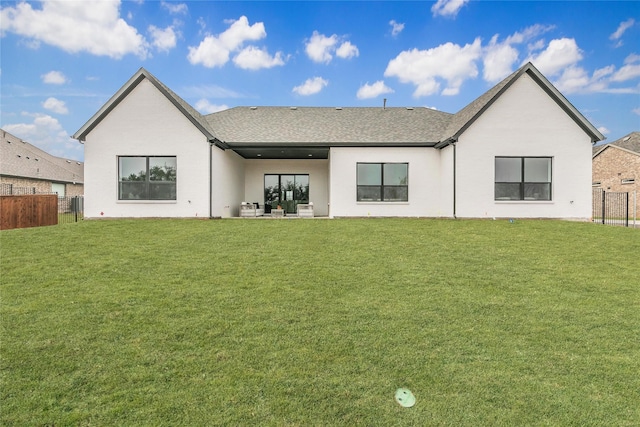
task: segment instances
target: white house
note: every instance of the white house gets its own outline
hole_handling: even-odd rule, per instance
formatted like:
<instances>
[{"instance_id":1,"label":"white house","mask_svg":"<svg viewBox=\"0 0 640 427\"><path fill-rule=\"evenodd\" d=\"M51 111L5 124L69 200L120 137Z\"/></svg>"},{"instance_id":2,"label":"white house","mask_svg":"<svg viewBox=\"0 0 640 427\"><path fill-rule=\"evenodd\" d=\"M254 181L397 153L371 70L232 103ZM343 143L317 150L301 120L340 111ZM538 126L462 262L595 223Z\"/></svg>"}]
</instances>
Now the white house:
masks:
<instances>
[{"instance_id":1,"label":"white house","mask_svg":"<svg viewBox=\"0 0 640 427\"><path fill-rule=\"evenodd\" d=\"M85 143L85 218L116 217L239 217L242 202L257 203L261 209L281 207L284 212L295 214L297 205L312 203L315 216L344 217L354 216L562 218L588 220L591 215L591 145L605 137L529 62L455 115L425 108L238 107L203 116L143 68L137 72L73 137Z\"/></svg>"}]
</instances>

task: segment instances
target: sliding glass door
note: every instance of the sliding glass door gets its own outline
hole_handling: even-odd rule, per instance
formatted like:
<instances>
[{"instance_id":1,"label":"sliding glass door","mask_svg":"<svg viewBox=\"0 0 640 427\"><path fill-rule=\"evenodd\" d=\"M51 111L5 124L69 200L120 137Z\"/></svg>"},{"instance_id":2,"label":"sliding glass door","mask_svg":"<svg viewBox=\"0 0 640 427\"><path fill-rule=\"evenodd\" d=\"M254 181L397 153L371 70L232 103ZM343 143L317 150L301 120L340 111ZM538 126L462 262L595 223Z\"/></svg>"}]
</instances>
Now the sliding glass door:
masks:
<instances>
[{"instance_id":1,"label":"sliding glass door","mask_svg":"<svg viewBox=\"0 0 640 427\"><path fill-rule=\"evenodd\" d=\"M264 179L265 184L264 186L265 204L270 205L274 209L280 206L288 213L295 213L297 204L302 203L309 203L309 174L265 174Z\"/></svg>"}]
</instances>

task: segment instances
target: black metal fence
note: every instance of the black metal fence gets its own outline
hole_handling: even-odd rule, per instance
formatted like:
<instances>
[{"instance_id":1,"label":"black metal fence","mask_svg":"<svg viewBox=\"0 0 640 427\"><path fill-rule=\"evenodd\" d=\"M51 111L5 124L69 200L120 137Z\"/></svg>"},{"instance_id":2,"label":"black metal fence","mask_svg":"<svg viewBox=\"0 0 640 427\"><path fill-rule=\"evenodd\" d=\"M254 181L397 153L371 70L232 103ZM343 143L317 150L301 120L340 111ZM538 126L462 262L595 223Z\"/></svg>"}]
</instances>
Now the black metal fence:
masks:
<instances>
[{"instance_id":1,"label":"black metal fence","mask_svg":"<svg viewBox=\"0 0 640 427\"><path fill-rule=\"evenodd\" d=\"M58 197L58 224L74 223L83 220L84 216L84 196L65 196L63 197ZM44 192L39 192L33 187L17 187L10 184L4 184L4 182L0 188L0 195L24 195L47 194L56 194L58 193Z\"/></svg>"},{"instance_id":2,"label":"black metal fence","mask_svg":"<svg viewBox=\"0 0 640 427\"><path fill-rule=\"evenodd\" d=\"M58 197L58 224L78 222L84 219L84 196L67 196L67 197Z\"/></svg>"},{"instance_id":3,"label":"black metal fence","mask_svg":"<svg viewBox=\"0 0 640 427\"><path fill-rule=\"evenodd\" d=\"M593 206L592 213L593 222L597 223L629 227L629 192L608 192L599 188L593 190Z\"/></svg>"}]
</instances>

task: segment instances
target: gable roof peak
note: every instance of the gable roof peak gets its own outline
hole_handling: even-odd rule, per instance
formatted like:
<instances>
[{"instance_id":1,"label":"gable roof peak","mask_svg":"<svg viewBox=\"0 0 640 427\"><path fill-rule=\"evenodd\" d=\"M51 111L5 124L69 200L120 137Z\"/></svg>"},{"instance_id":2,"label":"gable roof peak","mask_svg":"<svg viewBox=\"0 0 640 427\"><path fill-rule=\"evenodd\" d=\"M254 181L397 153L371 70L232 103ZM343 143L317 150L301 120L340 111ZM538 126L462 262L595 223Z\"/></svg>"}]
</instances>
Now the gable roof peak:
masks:
<instances>
[{"instance_id":1,"label":"gable roof peak","mask_svg":"<svg viewBox=\"0 0 640 427\"><path fill-rule=\"evenodd\" d=\"M528 74L590 137L593 143L605 139L604 135L593 126L531 62L527 62L515 71L479 97L466 106L455 115L442 139L441 147L446 145L452 141L456 141L463 132L476 120L507 90L524 74Z\"/></svg>"},{"instance_id":2,"label":"gable roof peak","mask_svg":"<svg viewBox=\"0 0 640 427\"><path fill-rule=\"evenodd\" d=\"M136 73L87 121L72 137L80 141L85 141L87 135L122 101L145 79L152 83L170 102L206 136L209 141L217 140L210 126L201 114L147 70L141 66Z\"/></svg>"}]
</instances>

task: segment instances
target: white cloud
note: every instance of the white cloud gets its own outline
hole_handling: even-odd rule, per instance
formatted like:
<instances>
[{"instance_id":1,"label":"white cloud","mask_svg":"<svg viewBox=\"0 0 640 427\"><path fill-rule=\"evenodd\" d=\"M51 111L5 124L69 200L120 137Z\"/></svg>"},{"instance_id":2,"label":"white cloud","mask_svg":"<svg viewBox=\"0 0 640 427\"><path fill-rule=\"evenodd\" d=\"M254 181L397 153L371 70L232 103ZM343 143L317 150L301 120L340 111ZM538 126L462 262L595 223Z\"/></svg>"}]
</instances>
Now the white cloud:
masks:
<instances>
[{"instance_id":1,"label":"white cloud","mask_svg":"<svg viewBox=\"0 0 640 427\"><path fill-rule=\"evenodd\" d=\"M582 52L577 45L574 39L563 38L552 40L546 48L537 54L530 56L528 60L532 62L542 73L548 77L558 76L553 83L556 88L565 94L578 93L638 93L639 89L632 87L611 87L612 83L625 82L640 77L640 64L634 64L640 59L639 55L631 54L625 60L625 65L618 69L613 64L597 69L591 74L585 69L578 65L582 58Z\"/></svg>"},{"instance_id":2,"label":"white cloud","mask_svg":"<svg viewBox=\"0 0 640 427\"><path fill-rule=\"evenodd\" d=\"M209 114L225 110L229 108L227 105L223 104L219 105L215 104L211 104L207 99L201 99L195 103L195 107L200 113L205 114Z\"/></svg>"},{"instance_id":3,"label":"white cloud","mask_svg":"<svg viewBox=\"0 0 640 427\"><path fill-rule=\"evenodd\" d=\"M42 104L43 107L48 110L58 114L68 114L68 109L65 104L65 102L52 97L47 98Z\"/></svg>"},{"instance_id":4,"label":"white cloud","mask_svg":"<svg viewBox=\"0 0 640 427\"><path fill-rule=\"evenodd\" d=\"M635 22L633 18L627 20L620 23L616 31L610 35L609 39L613 41L618 41L616 47L622 46L622 41L620 40L625 32L630 28L634 26Z\"/></svg>"},{"instance_id":5,"label":"white cloud","mask_svg":"<svg viewBox=\"0 0 640 427\"><path fill-rule=\"evenodd\" d=\"M350 58L359 56L359 51L357 47L353 45L348 41L342 43L340 47L336 51L336 55L341 58L346 59L350 59Z\"/></svg>"},{"instance_id":6,"label":"white cloud","mask_svg":"<svg viewBox=\"0 0 640 427\"><path fill-rule=\"evenodd\" d=\"M500 43L497 42L497 34L491 40L485 50L485 54L483 60L483 77L485 81L492 82L496 82L502 79L512 72L513 64L517 61L519 54L518 50L506 42Z\"/></svg>"},{"instance_id":7,"label":"white cloud","mask_svg":"<svg viewBox=\"0 0 640 427\"><path fill-rule=\"evenodd\" d=\"M3 129L53 155L73 159L82 159L83 155L83 146L75 140L71 139L69 135L63 128L57 119L45 114L39 114L23 113L23 116L29 117L33 117L32 123L25 123L9 124L3 125Z\"/></svg>"},{"instance_id":8,"label":"white cloud","mask_svg":"<svg viewBox=\"0 0 640 427\"><path fill-rule=\"evenodd\" d=\"M338 42L338 38L335 34L329 37L314 31L312 36L305 48L308 57L315 62L320 62L329 63L333 57L331 53L335 48L335 46Z\"/></svg>"},{"instance_id":9,"label":"white cloud","mask_svg":"<svg viewBox=\"0 0 640 427\"><path fill-rule=\"evenodd\" d=\"M200 44L197 48L189 47L189 53L187 57L189 61L192 65L196 65L200 64L208 68L221 67L229 61L230 49L218 38L209 34Z\"/></svg>"},{"instance_id":10,"label":"white cloud","mask_svg":"<svg viewBox=\"0 0 640 427\"><path fill-rule=\"evenodd\" d=\"M599 92L604 93L635 94L640 93L640 87L612 87L611 83L617 83L640 77L640 67L635 67L631 65L626 65L616 71L616 67L612 65L597 69L591 75L583 68L575 65L566 68L557 80L553 82L557 89L566 94L577 93L592 93Z\"/></svg>"},{"instance_id":11,"label":"white cloud","mask_svg":"<svg viewBox=\"0 0 640 427\"><path fill-rule=\"evenodd\" d=\"M245 69L256 70L264 68L270 68L284 65L283 55L282 52L277 52L273 57L264 49L260 49L254 46L248 46L238 53L238 54L233 60L234 64L240 68Z\"/></svg>"},{"instance_id":12,"label":"white cloud","mask_svg":"<svg viewBox=\"0 0 640 427\"><path fill-rule=\"evenodd\" d=\"M170 14L187 14L188 10L188 8L186 4L182 3L176 3L165 1L161 1L161 6L169 11Z\"/></svg>"},{"instance_id":13,"label":"white cloud","mask_svg":"<svg viewBox=\"0 0 640 427\"><path fill-rule=\"evenodd\" d=\"M640 55L636 54L631 54L627 56L624 61L625 64L628 64L640 61Z\"/></svg>"},{"instance_id":14,"label":"white cloud","mask_svg":"<svg viewBox=\"0 0 640 427\"><path fill-rule=\"evenodd\" d=\"M565 68L559 79L554 82L554 86L563 93L568 94L579 92L583 90L590 85L591 79L588 74L582 67L574 66Z\"/></svg>"},{"instance_id":15,"label":"white cloud","mask_svg":"<svg viewBox=\"0 0 640 427\"><path fill-rule=\"evenodd\" d=\"M334 54L343 59L349 59L359 55L359 49L349 41L343 41L338 48L337 46L342 40L335 34L328 37L315 31L314 32L306 45L305 50L308 56L312 61L320 63L329 63L333 58L333 54Z\"/></svg>"},{"instance_id":16,"label":"white cloud","mask_svg":"<svg viewBox=\"0 0 640 427\"><path fill-rule=\"evenodd\" d=\"M54 84L59 85L64 84L68 81L67 80L63 73L62 73L58 71L51 71L41 76L42 79L44 83L49 84Z\"/></svg>"},{"instance_id":17,"label":"white cloud","mask_svg":"<svg viewBox=\"0 0 640 427\"><path fill-rule=\"evenodd\" d=\"M237 21L230 21L230 27L222 33L216 36L210 34L205 37L198 47L189 47L188 61L194 65L200 64L208 68L220 67L226 64L229 60L230 53L239 50L246 41L252 41L259 40L267 36L264 25L261 21L250 26L246 16L241 16Z\"/></svg>"},{"instance_id":18,"label":"white cloud","mask_svg":"<svg viewBox=\"0 0 640 427\"><path fill-rule=\"evenodd\" d=\"M391 33L394 38L404 30L405 24L403 23L399 23L394 20L390 20L389 24L392 28Z\"/></svg>"},{"instance_id":19,"label":"white cloud","mask_svg":"<svg viewBox=\"0 0 640 427\"><path fill-rule=\"evenodd\" d=\"M547 32L553 30L556 26L550 25L535 24L524 29L524 30L515 32L515 33L507 37L506 42L510 44L518 44L526 42ZM544 43L540 46L543 47Z\"/></svg>"},{"instance_id":20,"label":"white cloud","mask_svg":"<svg viewBox=\"0 0 640 427\"><path fill-rule=\"evenodd\" d=\"M606 135L610 133L610 130L607 128L603 126L599 126L601 127L598 127L598 131L602 133L604 135Z\"/></svg>"},{"instance_id":21,"label":"white cloud","mask_svg":"<svg viewBox=\"0 0 640 427\"><path fill-rule=\"evenodd\" d=\"M93 2L75 1L56 1L42 2L42 9L34 9L30 3L22 2L13 7L3 8L0 12L3 30L15 33L37 42L43 42L71 53L86 52L95 55L119 59L128 54L133 54L143 59L148 56L148 44L144 37L133 27L127 24L119 15L120 1L115 0Z\"/></svg>"},{"instance_id":22,"label":"white cloud","mask_svg":"<svg viewBox=\"0 0 640 427\"><path fill-rule=\"evenodd\" d=\"M553 26L545 26L538 24L528 27L509 36L503 41L498 41L499 35L497 34L493 36L485 50L483 61L483 77L485 81L495 83L508 75L513 71L514 65L517 61L519 56L519 51L514 45L522 44L554 28ZM544 47L544 41L540 40L535 44L529 45L530 49L538 50Z\"/></svg>"},{"instance_id":23,"label":"white cloud","mask_svg":"<svg viewBox=\"0 0 640 427\"><path fill-rule=\"evenodd\" d=\"M536 55L531 56L526 60L532 62L545 76L553 76L573 65L579 62L582 58L582 52L579 48L575 40L571 38L553 39L545 50Z\"/></svg>"},{"instance_id":24,"label":"white cloud","mask_svg":"<svg viewBox=\"0 0 640 427\"><path fill-rule=\"evenodd\" d=\"M438 0L437 3L432 6L431 10L434 16L448 16L455 17L459 11L469 0Z\"/></svg>"},{"instance_id":25,"label":"white cloud","mask_svg":"<svg viewBox=\"0 0 640 427\"><path fill-rule=\"evenodd\" d=\"M367 82L365 85L361 86L357 93L357 99L367 99L374 98L382 94L393 93L394 91L383 83L385 82L381 80L377 81L371 85Z\"/></svg>"},{"instance_id":26,"label":"white cloud","mask_svg":"<svg viewBox=\"0 0 640 427\"><path fill-rule=\"evenodd\" d=\"M617 82L621 82L633 79L640 77L640 64L626 64L613 74L610 81Z\"/></svg>"},{"instance_id":27,"label":"white cloud","mask_svg":"<svg viewBox=\"0 0 640 427\"><path fill-rule=\"evenodd\" d=\"M443 95L454 95L458 93L461 86L466 79L477 77L478 73L476 62L481 56L482 51L480 38L476 38L472 44L467 44L462 47L450 42L428 50L422 50L414 49L402 52L395 58L390 61L384 73L385 77L396 77L403 83L410 83L415 85L414 97L431 95L440 92L440 80L446 80L447 86L442 92Z\"/></svg>"},{"instance_id":28,"label":"white cloud","mask_svg":"<svg viewBox=\"0 0 640 427\"><path fill-rule=\"evenodd\" d=\"M632 110L633 113L640 116L640 108L636 108Z\"/></svg>"},{"instance_id":29,"label":"white cloud","mask_svg":"<svg viewBox=\"0 0 640 427\"><path fill-rule=\"evenodd\" d=\"M541 39L527 45L529 52L537 51L543 49L545 46L545 40L543 39Z\"/></svg>"},{"instance_id":30,"label":"white cloud","mask_svg":"<svg viewBox=\"0 0 640 427\"><path fill-rule=\"evenodd\" d=\"M154 26L155 25L151 25L148 29L152 39L152 44L158 51L167 52L176 46L177 42L177 35L172 26L167 27L164 30Z\"/></svg>"},{"instance_id":31,"label":"white cloud","mask_svg":"<svg viewBox=\"0 0 640 427\"><path fill-rule=\"evenodd\" d=\"M293 88L293 92L298 94L304 96L312 95L318 93L325 87L328 85L328 81L320 77L308 78L302 85L297 86Z\"/></svg>"}]
</instances>

